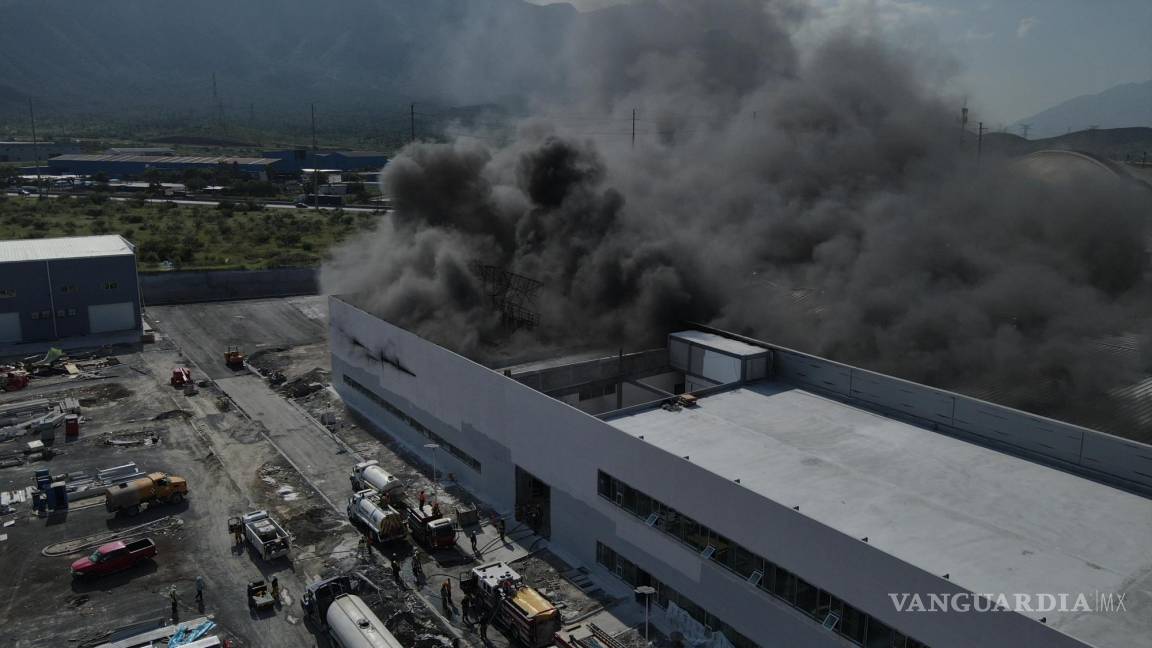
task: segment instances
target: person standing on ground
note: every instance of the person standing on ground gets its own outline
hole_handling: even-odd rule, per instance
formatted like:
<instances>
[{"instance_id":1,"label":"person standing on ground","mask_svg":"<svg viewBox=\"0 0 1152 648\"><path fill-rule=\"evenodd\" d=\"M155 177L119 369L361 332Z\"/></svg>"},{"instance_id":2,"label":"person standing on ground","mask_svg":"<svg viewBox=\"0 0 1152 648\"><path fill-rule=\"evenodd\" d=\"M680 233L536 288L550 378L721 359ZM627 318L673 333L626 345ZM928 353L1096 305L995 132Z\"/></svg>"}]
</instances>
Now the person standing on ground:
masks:
<instances>
[{"instance_id":1,"label":"person standing on ground","mask_svg":"<svg viewBox=\"0 0 1152 648\"><path fill-rule=\"evenodd\" d=\"M479 555L480 551L478 550L477 539L477 530L473 529L469 531L469 536L472 550L475 555Z\"/></svg>"},{"instance_id":2,"label":"person standing on ground","mask_svg":"<svg viewBox=\"0 0 1152 648\"><path fill-rule=\"evenodd\" d=\"M275 604L279 606L280 600L278 579L274 576L271 580L271 594Z\"/></svg>"},{"instance_id":3,"label":"person standing on ground","mask_svg":"<svg viewBox=\"0 0 1152 648\"><path fill-rule=\"evenodd\" d=\"M418 494L418 503L420 508L422 509L426 502L426 495L424 490L420 490Z\"/></svg>"},{"instance_id":4,"label":"person standing on ground","mask_svg":"<svg viewBox=\"0 0 1152 648\"><path fill-rule=\"evenodd\" d=\"M170 586L168 593L171 601L171 617L173 623L178 623L179 619L178 612L178 602L176 586L174 584Z\"/></svg>"},{"instance_id":5,"label":"person standing on ground","mask_svg":"<svg viewBox=\"0 0 1152 648\"><path fill-rule=\"evenodd\" d=\"M442 608L445 614L450 614L451 592L450 581L446 580L442 583L441 590Z\"/></svg>"},{"instance_id":6,"label":"person standing on ground","mask_svg":"<svg viewBox=\"0 0 1152 648\"><path fill-rule=\"evenodd\" d=\"M478 622L479 624L479 634L482 640L487 644L486 630L487 632L487 619L483 617L483 613L481 613L481 617Z\"/></svg>"},{"instance_id":7,"label":"person standing on ground","mask_svg":"<svg viewBox=\"0 0 1152 648\"><path fill-rule=\"evenodd\" d=\"M204 595L205 581L203 576L197 576L195 581L196 587L196 595L195 600L201 612L204 610Z\"/></svg>"},{"instance_id":8,"label":"person standing on ground","mask_svg":"<svg viewBox=\"0 0 1152 648\"><path fill-rule=\"evenodd\" d=\"M394 581L398 587L402 587L403 583L402 582L401 567L394 554L391 558L391 568Z\"/></svg>"},{"instance_id":9,"label":"person standing on ground","mask_svg":"<svg viewBox=\"0 0 1152 648\"><path fill-rule=\"evenodd\" d=\"M496 521L496 526L499 536L501 543L505 543L505 522L503 517L498 517Z\"/></svg>"}]
</instances>

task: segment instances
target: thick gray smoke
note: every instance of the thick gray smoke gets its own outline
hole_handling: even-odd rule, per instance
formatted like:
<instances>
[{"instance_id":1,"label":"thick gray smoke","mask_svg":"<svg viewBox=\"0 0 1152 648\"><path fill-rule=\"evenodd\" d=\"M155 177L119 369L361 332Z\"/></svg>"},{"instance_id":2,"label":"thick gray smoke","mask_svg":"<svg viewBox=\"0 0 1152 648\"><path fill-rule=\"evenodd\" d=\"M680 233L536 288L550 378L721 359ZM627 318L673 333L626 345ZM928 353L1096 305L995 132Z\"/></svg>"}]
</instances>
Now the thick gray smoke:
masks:
<instances>
[{"instance_id":1,"label":"thick gray smoke","mask_svg":"<svg viewBox=\"0 0 1152 648\"><path fill-rule=\"evenodd\" d=\"M797 47L790 36L805 18L790 2L726 1L644 3L596 13L564 45L568 64L555 72L566 93L535 98L541 112L562 116L524 121L510 138L497 134L409 146L382 174L381 185L397 206L376 231L339 249L322 273L326 292L359 293L384 317L479 356L503 330L470 263L493 264L540 280L540 328L513 341L521 345L621 344L633 348L653 344L681 320L698 320L945 388L1040 383L1059 400L1095 394L1131 380L1140 367L1106 359L1086 341L1144 329L1140 301L1146 293L1148 193L1101 175L1062 185L1035 180L1013 163L986 156L977 169L972 144L961 140L939 60L850 33L836 33L809 50ZM641 115L634 149L630 137L632 108ZM601 115L593 128L573 115ZM1016 405L1038 405L1019 395Z\"/></svg>"}]
</instances>

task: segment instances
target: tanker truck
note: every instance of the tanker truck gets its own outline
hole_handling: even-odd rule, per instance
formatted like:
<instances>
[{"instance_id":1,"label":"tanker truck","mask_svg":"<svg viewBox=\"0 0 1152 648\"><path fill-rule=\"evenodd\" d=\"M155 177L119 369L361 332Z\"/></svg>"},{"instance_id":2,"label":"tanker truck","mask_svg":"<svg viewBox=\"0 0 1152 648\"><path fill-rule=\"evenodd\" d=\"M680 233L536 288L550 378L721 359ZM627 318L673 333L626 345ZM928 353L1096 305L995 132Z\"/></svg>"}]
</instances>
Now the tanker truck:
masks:
<instances>
[{"instance_id":1,"label":"tanker truck","mask_svg":"<svg viewBox=\"0 0 1152 648\"><path fill-rule=\"evenodd\" d=\"M380 500L380 495L374 490L370 488L355 492L347 501L347 514L350 521L354 524L361 525L366 528L376 542L382 543L403 538L405 534L404 518L396 509Z\"/></svg>"},{"instance_id":2,"label":"tanker truck","mask_svg":"<svg viewBox=\"0 0 1152 648\"><path fill-rule=\"evenodd\" d=\"M159 503L180 504L189 491L186 480L182 477L156 472L143 477L119 483L108 488L105 493L106 511L118 515L136 516L143 507L150 507Z\"/></svg>"}]
</instances>

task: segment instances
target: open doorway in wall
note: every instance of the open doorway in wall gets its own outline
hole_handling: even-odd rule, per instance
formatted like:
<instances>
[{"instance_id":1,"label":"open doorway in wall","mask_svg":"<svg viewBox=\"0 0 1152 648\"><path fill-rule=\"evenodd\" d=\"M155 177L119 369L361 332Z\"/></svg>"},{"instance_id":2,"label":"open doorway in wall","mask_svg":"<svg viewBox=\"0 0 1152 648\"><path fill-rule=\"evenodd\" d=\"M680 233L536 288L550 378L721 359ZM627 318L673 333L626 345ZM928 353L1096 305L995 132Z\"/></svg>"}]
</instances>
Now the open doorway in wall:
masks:
<instances>
[{"instance_id":1,"label":"open doorway in wall","mask_svg":"<svg viewBox=\"0 0 1152 648\"><path fill-rule=\"evenodd\" d=\"M515 472L516 485L515 492L515 517L517 521L529 527L538 535L545 538L550 538L550 486L516 465Z\"/></svg>"}]
</instances>

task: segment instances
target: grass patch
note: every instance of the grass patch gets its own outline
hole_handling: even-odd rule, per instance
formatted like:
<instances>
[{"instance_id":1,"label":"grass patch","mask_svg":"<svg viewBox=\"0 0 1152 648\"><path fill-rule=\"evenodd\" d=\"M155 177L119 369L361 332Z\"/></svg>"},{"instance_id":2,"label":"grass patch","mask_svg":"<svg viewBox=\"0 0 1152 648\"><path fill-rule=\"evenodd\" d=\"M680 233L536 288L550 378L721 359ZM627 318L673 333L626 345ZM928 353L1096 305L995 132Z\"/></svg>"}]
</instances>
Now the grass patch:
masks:
<instances>
[{"instance_id":1,"label":"grass patch","mask_svg":"<svg viewBox=\"0 0 1152 648\"><path fill-rule=\"evenodd\" d=\"M359 212L268 209L250 209L243 202L229 208L109 200L105 197L21 198L0 196L0 239L22 239L105 234L120 234L137 246L137 256L141 271L160 269L166 260L183 269L252 269L319 264L333 245L358 232L373 229L379 216L368 212Z\"/></svg>"}]
</instances>

